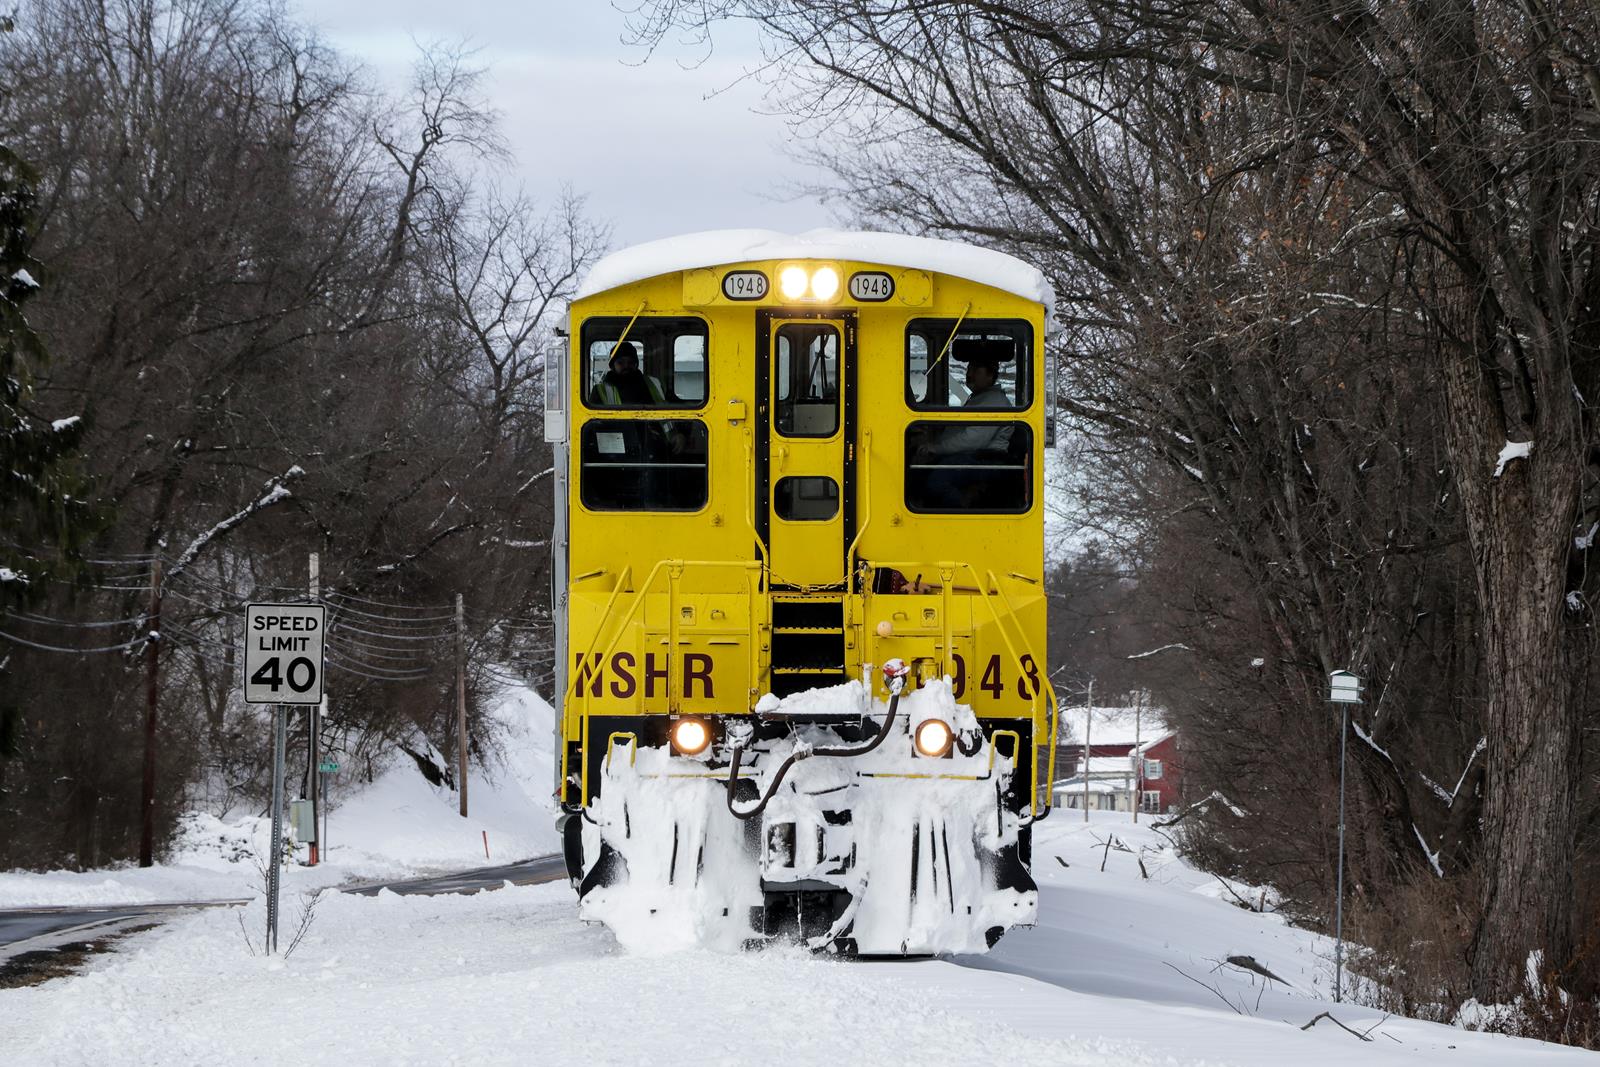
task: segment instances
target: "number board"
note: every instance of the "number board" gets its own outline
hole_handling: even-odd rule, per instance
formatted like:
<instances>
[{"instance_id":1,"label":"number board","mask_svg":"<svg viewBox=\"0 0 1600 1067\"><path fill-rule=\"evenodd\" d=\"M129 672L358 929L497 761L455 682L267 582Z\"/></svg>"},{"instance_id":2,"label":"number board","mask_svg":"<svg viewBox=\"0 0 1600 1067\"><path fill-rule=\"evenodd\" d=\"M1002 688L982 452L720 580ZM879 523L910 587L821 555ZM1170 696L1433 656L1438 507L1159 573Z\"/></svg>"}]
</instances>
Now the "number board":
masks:
<instances>
[{"instance_id":1,"label":"number board","mask_svg":"<svg viewBox=\"0 0 1600 1067\"><path fill-rule=\"evenodd\" d=\"M325 609L322 605L253 603L246 606L245 697L247 703L318 704L323 697Z\"/></svg>"},{"instance_id":2,"label":"number board","mask_svg":"<svg viewBox=\"0 0 1600 1067\"><path fill-rule=\"evenodd\" d=\"M894 295L894 280L889 273L872 271L874 272L858 272L851 275L848 284L848 290L852 298L866 302L886 301Z\"/></svg>"},{"instance_id":3,"label":"number board","mask_svg":"<svg viewBox=\"0 0 1600 1067\"><path fill-rule=\"evenodd\" d=\"M722 286L724 296L731 300L759 300L767 295L769 284L766 275L759 271L733 271L724 276Z\"/></svg>"}]
</instances>

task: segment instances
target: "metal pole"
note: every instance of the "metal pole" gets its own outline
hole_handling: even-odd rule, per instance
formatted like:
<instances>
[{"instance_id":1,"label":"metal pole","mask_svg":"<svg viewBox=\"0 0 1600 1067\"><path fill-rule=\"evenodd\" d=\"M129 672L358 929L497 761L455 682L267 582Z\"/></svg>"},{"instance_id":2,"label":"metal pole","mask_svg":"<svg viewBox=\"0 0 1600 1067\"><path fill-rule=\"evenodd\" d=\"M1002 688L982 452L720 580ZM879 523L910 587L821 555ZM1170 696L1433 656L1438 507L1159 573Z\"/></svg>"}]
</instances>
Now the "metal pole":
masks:
<instances>
[{"instance_id":1,"label":"metal pole","mask_svg":"<svg viewBox=\"0 0 1600 1067\"><path fill-rule=\"evenodd\" d=\"M1093 705L1092 700L1093 682L1091 678L1087 688L1085 712L1085 739L1083 749L1082 774L1084 779L1083 792L1084 822L1089 823L1090 788L1090 771L1092 751L1090 743Z\"/></svg>"},{"instance_id":2,"label":"metal pole","mask_svg":"<svg viewBox=\"0 0 1600 1067\"><path fill-rule=\"evenodd\" d=\"M319 861L320 795L321 791L320 750L321 703L308 709L308 755L308 786L312 808L312 838L309 844L309 866L316 866ZM320 562L318 553L311 552L308 561L310 599L314 604L320 599Z\"/></svg>"},{"instance_id":3,"label":"metal pole","mask_svg":"<svg viewBox=\"0 0 1600 1067\"><path fill-rule=\"evenodd\" d=\"M1342 931L1342 906L1344 875L1345 837L1345 763L1348 728L1348 703L1342 703L1340 761L1337 877L1336 904L1336 973L1335 1002L1341 1003L1343 946Z\"/></svg>"},{"instance_id":4,"label":"metal pole","mask_svg":"<svg viewBox=\"0 0 1600 1067\"><path fill-rule=\"evenodd\" d=\"M162 592L161 585L162 573L161 560L154 560L151 565L150 593L146 631L147 681L147 713L145 729L141 799L141 832L139 866L145 868L153 866L156 776L157 772L157 728L159 693L159 636L161 624Z\"/></svg>"},{"instance_id":5,"label":"metal pole","mask_svg":"<svg viewBox=\"0 0 1600 1067\"><path fill-rule=\"evenodd\" d=\"M274 734L270 858L268 879L266 952L275 955L278 945L280 870L282 855L282 818L288 705L274 705Z\"/></svg>"},{"instance_id":6,"label":"metal pole","mask_svg":"<svg viewBox=\"0 0 1600 1067\"><path fill-rule=\"evenodd\" d=\"M466 717L465 644L463 595L457 592L455 600L457 635L456 640L457 678L457 724L458 768L460 799L460 815L464 818L468 816L468 741Z\"/></svg>"},{"instance_id":7,"label":"metal pole","mask_svg":"<svg viewBox=\"0 0 1600 1067\"><path fill-rule=\"evenodd\" d=\"M1136 694L1136 724L1134 754L1135 758L1135 794L1133 800L1133 823L1138 824L1139 809L1142 804L1143 766L1143 756L1140 748L1143 694L1142 690Z\"/></svg>"}]
</instances>

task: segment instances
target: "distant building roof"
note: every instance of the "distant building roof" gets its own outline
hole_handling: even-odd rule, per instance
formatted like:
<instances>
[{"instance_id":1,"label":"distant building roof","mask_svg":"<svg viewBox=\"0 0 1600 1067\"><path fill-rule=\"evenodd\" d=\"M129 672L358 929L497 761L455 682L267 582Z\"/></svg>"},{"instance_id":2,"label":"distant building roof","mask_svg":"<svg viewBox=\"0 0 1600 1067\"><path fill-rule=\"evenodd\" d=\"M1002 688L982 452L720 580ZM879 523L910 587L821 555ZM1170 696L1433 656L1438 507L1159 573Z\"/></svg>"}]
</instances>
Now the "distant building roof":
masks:
<instances>
[{"instance_id":1,"label":"distant building roof","mask_svg":"<svg viewBox=\"0 0 1600 1067\"><path fill-rule=\"evenodd\" d=\"M1146 748L1172 735L1173 731L1166 723L1163 709L1147 707L1141 710L1131 707L1113 707L1097 706L1089 710L1088 742L1091 746L1110 745L1137 745L1141 748ZM1062 743L1077 746L1084 744L1086 708L1069 706L1062 709L1062 715L1071 732L1071 740Z\"/></svg>"},{"instance_id":2,"label":"distant building roof","mask_svg":"<svg viewBox=\"0 0 1600 1067\"><path fill-rule=\"evenodd\" d=\"M1124 791L1127 787L1118 781L1102 780L1091 779L1088 785L1088 792L1099 794L1107 794ZM1079 777L1057 781L1054 786L1054 791L1058 793L1073 792L1083 792L1085 788L1083 780Z\"/></svg>"}]
</instances>

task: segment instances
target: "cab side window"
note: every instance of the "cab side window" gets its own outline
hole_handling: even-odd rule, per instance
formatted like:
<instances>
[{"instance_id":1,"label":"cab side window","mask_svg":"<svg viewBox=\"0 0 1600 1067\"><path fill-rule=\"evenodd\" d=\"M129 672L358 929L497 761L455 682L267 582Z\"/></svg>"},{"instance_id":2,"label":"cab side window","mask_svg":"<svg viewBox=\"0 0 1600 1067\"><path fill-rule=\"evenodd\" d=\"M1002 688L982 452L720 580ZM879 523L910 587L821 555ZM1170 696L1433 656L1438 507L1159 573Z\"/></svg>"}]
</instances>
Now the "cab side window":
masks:
<instances>
[{"instance_id":1,"label":"cab side window","mask_svg":"<svg viewBox=\"0 0 1600 1067\"><path fill-rule=\"evenodd\" d=\"M996 420L972 421L946 419L917 421L907 427L905 441L906 466L904 484L907 509L917 513L956 514L962 513L1021 514L1032 508L1033 462L1032 431L1025 422Z\"/></svg>"},{"instance_id":2,"label":"cab side window","mask_svg":"<svg viewBox=\"0 0 1600 1067\"><path fill-rule=\"evenodd\" d=\"M580 334L580 386L586 406L597 409L633 408L638 409L697 408L704 405L708 394L708 331L705 321L690 317L642 316L590 318L583 323Z\"/></svg>"},{"instance_id":3,"label":"cab side window","mask_svg":"<svg viewBox=\"0 0 1600 1067\"><path fill-rule=\"evenodd\" d=\"M906 347L906 401L912 409L930 411L960 409L1024 410L1031 404L1032 328L1025 320L995 320L916 319L908 325Z\"/></svg>"},{"instance_id":4,"label":"cab side window","mask_svg":"<svg viewBox=\"0 0 1600 1067\"><path fill-rule=\"evenodd\" d=\"M662 420L650 418L604 418L587 421L582 428L579 443L580 475L580 499L585 507L594 511L628 511L673 512L697 511L706 505L708 492L708 435L706 425L698 419Z\"/></svg>"}]
</instances>

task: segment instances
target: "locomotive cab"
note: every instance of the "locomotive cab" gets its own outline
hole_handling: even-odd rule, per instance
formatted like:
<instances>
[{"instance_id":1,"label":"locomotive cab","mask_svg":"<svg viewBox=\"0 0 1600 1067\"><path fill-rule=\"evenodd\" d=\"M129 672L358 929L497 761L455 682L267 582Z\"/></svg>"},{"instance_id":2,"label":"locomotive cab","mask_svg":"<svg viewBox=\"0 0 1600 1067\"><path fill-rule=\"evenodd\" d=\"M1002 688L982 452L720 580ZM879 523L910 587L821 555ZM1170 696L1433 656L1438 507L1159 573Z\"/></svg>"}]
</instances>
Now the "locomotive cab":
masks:
<instances>
[{"instance_id":1,"label":"locomotive cab","mask_svg":"<svg viewBox=\"0 0 1600 1067\"><path fill-rule=\"evenodd\" d=\"M746 944L790 936L821 950L882 955L983 951L1009 927L1031 923L1038 899L1029 871L1029 826L1047 813L1057 717L1043 669L1043 337L1050 290L1036 270L1000 253L939 241L877 234L726 231L645 245L602 260L573 304L565 365L550 372L546 434L555 446L558 796L568 865L583 916L607 923L624 943Z\"/></svg>"}]
</instances>

